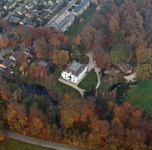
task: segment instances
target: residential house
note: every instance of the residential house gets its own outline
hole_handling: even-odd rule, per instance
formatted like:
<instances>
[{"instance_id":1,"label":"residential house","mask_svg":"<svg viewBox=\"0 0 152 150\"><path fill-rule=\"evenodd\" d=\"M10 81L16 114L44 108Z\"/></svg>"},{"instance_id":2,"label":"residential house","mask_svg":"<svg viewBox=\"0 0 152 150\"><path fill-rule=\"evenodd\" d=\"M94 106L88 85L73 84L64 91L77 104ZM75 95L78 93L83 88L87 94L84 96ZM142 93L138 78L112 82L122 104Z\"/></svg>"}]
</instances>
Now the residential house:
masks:
<instances>
[{"instance_id":1,"label":"residential house","mask_svg":"<svg viewBox=\"0 0 152 150\"><path fill-rule=\"evenodd\" d=\"M52 5L53 4L52 0L48 0L48 3Z\"/></svg>"},{"instance_id":2,"label":"residential house","mask_svg":"<svg viewBox=\"0 0 152 150\"><path fill-rule=\"evenodd\" d=\"M122 63L118 63L118 66L120 70L122 70L123 73L132 73L133 69L133 67L128 63L120 62Z\"/></svg>"},{"instance_id":3,"label":"residential house","mask_svg":"<svg viewBox=\"0 0 152 150\"><path fill-rule=\"evenodd\" d=\"M56 0L57 1L55 2L60 4L64 1L62 0Z\"/></svg>"},{"instance_id":4,"label":"residential house","mask_svg":"<svg viewBox=\"0 0 152 150\"><path fill-rule=\"evenodd\" d=\"M28 23L28 20L25 18L21 20L20 23L21 24L26 25L24 24Z\"/></svg>"},{"instance_id":5,"label":"residential house","mask_svg":"<svg viewBox=\"0 0 152 150\"><path fill-rule=\"evenodd\" d=\"M26 13L26 9L25 8L21 8L23 9L19 9L21 10L17 13L20 15L22 15Z\"/></svg>"},{"instance_id":6,"label":"residential house","mask_svg":"<svg viewBox=\"0 0 152 150\"><path fill-rule=\"evenodd\" d=\"M31 55L33 51L34 48L30 46L26 46L25 50L24 48L24 53L26 56L27 57L32 57L32 55Z\"/></svg>"},{"instance_id":7,"label":"residential house","mask_svg":"<svg viewBox=\"0 0 152 150\"><path fill-rule=\"evenodd\" d=\"M43 20L47 18L50 14L51 13L47 11L45 12L36 20L42 22Z\"/></svg>"},{"instance_id":8,"label":"residential house","mask_svg":"<svg viewBox=\"0 0 152 150\"><path fill-rule=\"evenodd\" d=\"M10 9L14 7L15 7L15 6L17 2L16 0L12 0L12 1L4 5L6 6L2 7L6 10Z\"/></svg>"},{"instance_id":9,"label":"residential house","mask_svg":"<svg viewBox=\"0 0 152 150\"><path fill-rule=\"evenodd\" d=\"M20 20L20 18L13 16L11 16L10 19L11 22L18 23Z\"/></svg>"},{"instance_id":10,"label":"residential house","mask_svg":"<svg viewBox=\"0 0 152 150\"><path fill-rule=\"evenodd\" d=\"M84 0L77 6L79 7L77 7L73 10L73 14L76 16L80 16L89 6L90 4L90 0Z\"/></svg>"},{"instance_id":11,"label":"residential house","mask_svg":"<svg viewBox=\"0 0 152 150\"><path fill-rule=\"evenodd\" d=\"M52 13L56 10L58 10L56 9L60 6L59 5L58 3L54 3L49 9L46 10L49 11L51 13Z\"/></svg>"},{"instance_id":12,"label":"residential house","mask_svg":"<svg viewBox=\"0 0 152 150\"><path fill-rule=\"evenodd\" d=\"M2 68L6 69L12 65L14 66L15 65L14 60L13 60L9 58L5 59L0 65L0 68Z\"/></svg>"},{"instance_id":13,"label":"residential house","mask_svg":"<svg viewBox=\"0 0 152 150\"><path fill-rule=\"evenodd\" d=\"M75 19L75 16L72 14L71 14L67 16L61 23L57 25L55 29L61 31L61 32L65 32L73 23Z\"/></svg>"},{"instance_id":14,"label":"residential house","mask_svg":"<svg viewBox=\"0 0 152 150\"><path fill-rule=\"evenodd\" d=\"M25 8L30 10L33 6L37 4L37 1L35 0L31 1L29 1L29 2L26 6L25 4Z\"/></svg>"},{"instance_id":15,"label":"residential house","mask_svg":"<svg viewBox=\"0 0 152 150\"><path fill-rule=\"evenodd\" d=\"M24 25L30 26L28 27L34 28L36 26L36 22L28 22Z\"/></svg>"},{"instance_id":16,"label":"residential house","mask_svg":"<svg viewBox=\"0 0 152 150\"><path fill-rule=\"evenodd\" d=\"M17 57L19 53L19 51L15 51L9 58L12 60L16 61Z\"/></svg>"},{"instance_id":17,"label":"residential house","mask_svg":"<svg viewBox=\"0 0 152 150\"><path fill-rule=\"evenodd\" d=\"M61 77L66 80L74 83L78 83L78 81L80 81L83 77L87 71L87 65L85 64L81 64L77 62L74 60L71 64L67 66L65 70L61 73Z\"/></svg>"},{"instance_id":18,"label":"residential house","mask_svg":"<svg viewBox=\"0 0 152 150\"><path fill-rule=\"evenodd\" d=\"M46 72L54 63L50 61L46 61L46 60L42 58L42 59L39 60L36 64L36 66L43 66L45 68Z\"/></svg>"}]
</instances>

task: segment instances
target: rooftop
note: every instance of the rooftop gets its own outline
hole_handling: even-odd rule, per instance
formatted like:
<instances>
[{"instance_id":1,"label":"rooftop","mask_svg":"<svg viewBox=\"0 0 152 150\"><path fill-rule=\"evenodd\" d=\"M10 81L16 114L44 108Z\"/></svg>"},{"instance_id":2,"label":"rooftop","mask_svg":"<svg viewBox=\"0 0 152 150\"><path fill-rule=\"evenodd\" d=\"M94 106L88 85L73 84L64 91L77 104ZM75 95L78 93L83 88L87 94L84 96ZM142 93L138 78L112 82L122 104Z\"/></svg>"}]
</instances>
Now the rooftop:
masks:
<instances>
[{"instance_id":1,"label":"rooftop","mask_svg":"<svg viewBox=\"0 0 152 150\"><path fill-rule=\"evenodd\" d=\"M48 9L52 11L58 7L60 5L57 3L55 3Z\"/></svg>"},{"instance_id":2,"label":"rooftop","mask_svg":"<svg viewBox=\"0 0 152 150\"><path fill-rule=\"evenodd\" d=\"M20 20L20 18L13 16L11 16L10 19L10 21L19 22Z\"/></svg>"},{"instance_id":3,"label":"rooftop","mask_svg":"<svg viewBox=\"0 0 152 150\"><path fill-rule=\"evenodd\" d=\"M19 11L22 13L24 13L26 10L27 9L23 8Z\"/></svg>"},{"instance_id":4,"label":"rooftop","mask_svg":"<svg viewBox=\"0 0 152 150\"><path fill-rule=\"evenodd\" d=\"M40 65L46 66L47 64L47 62L46 62L42 60L43 61L41 61L37 64Z\"/></svg>"},{"instance_id":5,"label":"rooftop","mask_svg":"<svg viewBox=\"0 0 152 150\"><path fill-rule=\"evenodd\" d=\"M79 7L76 7L73 11L73 12L77 12L76 13L80 11L90 0L85 0L81 2L78 6Z\"/></svg>"},{"instance_id":6,"label":"rooftop","mask_svg":"<svg viewBox=\"0 0 152 150\"><path fill-rule=\"evenodd\" d=\"M132 70L134 68L129 64L127 64L123 62L117 64L119 65L117 66L121 66L125 72Z\"/></svg>"},{"instance_id":7,"label":"rooftop","mask_svg":"<svg viewBox=\"0 0 152 150\"><path fill-rule=\"evenodd\" d=\"M9 58L8 58L4 60L2 64L7 67L13 62L13 60Z\"/></svg>"},{"instance_id":8,"label":"rooftop","mask_svg":"<svg viewBox=\"0 0 152 150\"><path fill-rule=\"evenodd\" d=\"M73 75L77 76L84 70L87 65L85 64L81 64L77 62L75 60L68 66L67 67L64 71L67 72L72 72Z\"/></svg>"},{"instance_id":9,"label":"rooftop","mask_svg":"<svg viewBox=\"0 0 152 150\"><path fill-rule=\"evenodd\" d=\"M81 64L80 64L75 61L74 60L73 64L68 68L75 71L79 71L77 70L83 65Z\"/></svg>"},{"instance_id":10,"label":"rooftop","mask_svg":"<svg viewBox=\"0 0 152 150\"><path fill-rule=\"evenodd\" d=\"M51 13L47 11L43 13L39 18L42 20L48 15Z\"/></svg>"},{"instance_id":11,"label":"rooftop","mask_svg":"<svg viewBox=\"0 0 152 150\"><path fill-rule=\"evenodd\" d=\"M61 23L57 25L55 29L57 30L61 30L71 19L75 17L75 15L73 14L71 14L67 16Z\"/></svg>"},{"instance_id":12,"label":"rooftop","mask_svg":"<svg viewBox=\"0 0 152 150\"><path fill-rule=\"evenodd\" d=\"M18 1L14 0L12 0L12 1L6 4L5 6L9 8L11 6Z\"/></svg>"}]
</instances>

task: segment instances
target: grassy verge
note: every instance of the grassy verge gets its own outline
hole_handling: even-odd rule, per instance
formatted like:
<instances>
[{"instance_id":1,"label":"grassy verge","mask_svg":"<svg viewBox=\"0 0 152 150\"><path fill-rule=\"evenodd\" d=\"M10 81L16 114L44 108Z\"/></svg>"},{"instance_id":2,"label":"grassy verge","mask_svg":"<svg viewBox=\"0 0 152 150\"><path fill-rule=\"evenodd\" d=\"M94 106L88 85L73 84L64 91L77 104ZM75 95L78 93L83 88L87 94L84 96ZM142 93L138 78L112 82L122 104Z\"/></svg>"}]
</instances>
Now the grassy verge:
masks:
<instances>
[{"instance_id":1,"label":"grassy verge","mask_svg":"<svg viewBox=\"0 0 152 150\"><path fill-rule=\"evenodd\" d=\"M101 78L101 82L99 88L98 86L98 91L101 92L105 92L106 95L108 92L109 87L110 88L108 85L108 76L106 74L105 76Z\"/></svg>"},{"instance_id":2,"label":"grassy verge","mask_svg":"<svg viewBox=\"0 0 152 150\"><path fill-rule=\"evenodd\" d=\"M57 80L57 84L56 82L58 88L61 88L62 92L62 96L63 95L67 93L69 93L76 92L80 97L80 95L79 91L72 87L58 81Z\"/></svg>"},{"instance_id":3,"label":"grassy verge","mask_svg":"<svg viewBox=\"0 0 152 150\"><path fill-rule=\"evenodd\" d=\"M150 79L142 83L135 85L129 90L128 89L128 93L125 99L124 98L124 102L128 101L129 102L133 105L137 105L137 104L143 108L144 108L144 109L147 113L149 115L152 117L152 79Z\"/></svg>"},{"instance_id":4,"label":"grassy verge","mask_svg":"<svg viewBox=\"0 0 152 150\"><path fill-rule=\"evenodd\" d=\"M97 76L95 72L94 71L90 71L86 76L78 85L79 88L86 89L90 89L94 87L95 85L96 87L97 81Z\"/></svg>"},{"instance_id":5,"label":"grassy verge","mask_svg":"<svg viewBox=\"0 0 152 150\"><path fill-rule=\"evenodd\" d=\"M5 140L0 142L0 150L2 146L3 149L4 147L4 150L55 150L53 149L47 148L34 145L22 142L17 140L12 139L8 138L10 139L5 139Z\"/></svg>"},{"instance_id":6,"label":"grassy verge","mask_svg":"<svg viewBox=\"0 0 152 150\"><path fill-rule=\"evenodd\" d=\"M94 12L92 10L95 8L88 8L81 16L82 19L83 17L84 21L81 25L77 24L76 23L71 26L68 30L68 31L65 32L66 35L69 35L76 36L81 33L82 30L87 24L93 16L94 14Z\"/></svg>"},{"instance_id":7,"label":"grassy verge","mask_svg":"<svg viewBox=\"0 0 152 150\"><path fill-rule=\"evenodd\" d=\"M85 27L92 17L93 17L94 13L93 12L89 14L89 15L84 21L72 34L74 36L76 36L81 33L82 29Z\"/></svg>"}]
</instances>

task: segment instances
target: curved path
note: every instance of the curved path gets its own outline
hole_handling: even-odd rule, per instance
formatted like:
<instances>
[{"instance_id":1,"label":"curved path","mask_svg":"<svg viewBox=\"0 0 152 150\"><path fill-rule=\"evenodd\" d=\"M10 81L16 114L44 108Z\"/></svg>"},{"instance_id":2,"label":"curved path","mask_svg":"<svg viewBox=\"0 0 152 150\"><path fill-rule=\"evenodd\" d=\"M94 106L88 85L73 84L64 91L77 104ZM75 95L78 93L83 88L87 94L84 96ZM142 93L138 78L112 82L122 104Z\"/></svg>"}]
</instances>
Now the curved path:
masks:
<instances>
[{"instance_id":1,"label":"curved path","mask_svg":"<svg viewBox=\"0 0 152 150\"><path fill-rule=\"evenodd\" d=\"M98 82L96 86L96 88L97 90L100 85L100 81L101 83L100 78L99 71L100 73L101 68L98 67L97 64L96 65L93 61L93 57L94 55L92 51L89 52L85 54L89 57L88 70L89 71L93 68L94 68L97 75Z\"/></svg>"},{"instance_id":2,"label":"curved path","mask_svg":"<svg viewBox=\"0 0 152 150\"><path fill-rule=\"evenodd\" d=\"M91 149L81 147L73 146L64 144L60 144L46 141L33 138L19 134L6 130L3 130L5 136L8 137L21 141L35 145L49 148L60 150L89 150Z\"/></svg>"}]
</instances>

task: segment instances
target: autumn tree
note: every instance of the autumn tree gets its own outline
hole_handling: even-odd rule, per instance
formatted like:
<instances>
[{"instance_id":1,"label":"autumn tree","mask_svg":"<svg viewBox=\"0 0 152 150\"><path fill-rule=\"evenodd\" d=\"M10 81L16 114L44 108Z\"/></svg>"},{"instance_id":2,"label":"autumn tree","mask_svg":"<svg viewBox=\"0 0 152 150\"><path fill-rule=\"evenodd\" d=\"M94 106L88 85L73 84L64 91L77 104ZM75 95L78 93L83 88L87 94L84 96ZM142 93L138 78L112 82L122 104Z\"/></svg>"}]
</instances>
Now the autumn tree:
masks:
<instances>
[{"instance_id":1,"label":"autumn tree","mask_svg":"<svg viewBox=\"0 0 152 150\"><path fill-rule=\"evenodd\" d=\"M120 44L113 46L113 47L110 54L110 59L113 64L117 62L117 63L122 62L129 62L131 58L131 55L130 46L126 44Z\"/></svg>"},{"instance_id":2,"label":"autumn tree","mask_svg":"<svg viewBox=\"0 0 152 150\"><path fill-rule=\"evenodd\" d=\"M144 50L145 49L144 46L139 46L138 48L137 46L136 53L136 59L138 60L141 54Z\"/></svg>"},{"instance_id":3,"label":"autumn tree","mask_svg":"<svg viewBox=\"0 0 152 150\"><path fill-rule=\"evenodd\" d=\"M151 77L152 69L152 65L151 52L152 54L151 49L145 49L147 50L143 51L138 60L137 69L136 68L137 76L138 79L143 81L150 78Z\"/></svg>"},{"instance_id":4,"label":"autumn tree","mask_svg":"<svg viewBox=\"0 0 152 150\"><path fill-rule=\"evenodd\" d=\"M46 56L47 49L47 45L44 38L42 38L38 40L38 44L36 48L36 52L38 52L36 54L38 58L42 58L45 54Z\"/></svg>"},{"instance_id":5,"label":"autumn tree","mask_svg":"<svg viewBox=\"0 0 152 150\"><path fill-rule=\"evenodd\" d=\"M20 104L19 104L16 102L10 102L10 103L7 107L7 113L8 123L10 127L10 129L18 131L21 131L22 130L24 126L26 126L28 118L27 119L26 109L24 105Z\"/></svg>"},{"instance_id":6,"label":"autumn tree","mask_svg":"<svg viewBox=\"0 0 152 150\"><path fill-rule=\"evenodd\" d=\"M68 53L70 52L62 50L58 53L58 59L57 57L59 65L61 66L65 66L69 61L69 54Z\"/></svg>"},{"instance_id":7,"label":"autumn tree","mask_svg":"<svg viewBox=\"0 0 152 150\"><path fill-rule=\"evenodd\" d=\"M35 136L39 135L41 138L42 132L43 134L43 129L45 129L45 125L47 124L47 119L45 115L43 114L42 110L39 110L37 104L35 103L36 104L32 104L29 109L29 120L27 126L27 133L28 133Z\"/></svg>"}]
</instances>

